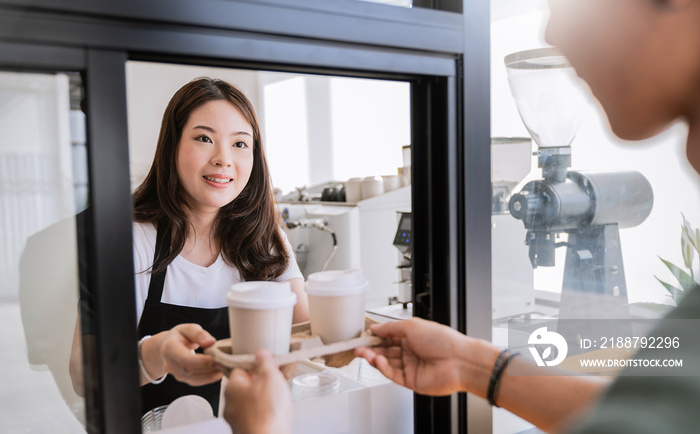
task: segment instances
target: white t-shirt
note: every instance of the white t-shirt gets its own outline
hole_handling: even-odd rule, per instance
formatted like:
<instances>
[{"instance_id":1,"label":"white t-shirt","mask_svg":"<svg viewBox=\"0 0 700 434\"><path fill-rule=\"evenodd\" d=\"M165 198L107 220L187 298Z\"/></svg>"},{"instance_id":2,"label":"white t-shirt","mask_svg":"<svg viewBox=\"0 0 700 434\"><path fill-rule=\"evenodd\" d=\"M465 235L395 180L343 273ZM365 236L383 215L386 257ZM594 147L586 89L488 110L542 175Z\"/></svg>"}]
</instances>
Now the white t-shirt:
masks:
<instances>
[{"instance_id":1,"label":"white t-shirt","mask_svg":"<svg viewBox=\"0 0 700 434\"><path fill-rule=\"evenodd\" d=\"M175 305L204 308L219 308L228 306L225 298L230 289L231 285L242 281L239 271L234 267L225 263L221 255L217 259L211 266L205 267L194 264L179 255L168 265L166 274L161 302ZM153 263L156 239L156 228L150 223L133 223L133 240L137 317L137 325L140 321L148 294L151 277L150 268ZM294 278L304 278L294 258L293 249L284 232L280 231L290 257L289 265L283 274L275 280L284 281Z\"/></svg>"}]
</instances>

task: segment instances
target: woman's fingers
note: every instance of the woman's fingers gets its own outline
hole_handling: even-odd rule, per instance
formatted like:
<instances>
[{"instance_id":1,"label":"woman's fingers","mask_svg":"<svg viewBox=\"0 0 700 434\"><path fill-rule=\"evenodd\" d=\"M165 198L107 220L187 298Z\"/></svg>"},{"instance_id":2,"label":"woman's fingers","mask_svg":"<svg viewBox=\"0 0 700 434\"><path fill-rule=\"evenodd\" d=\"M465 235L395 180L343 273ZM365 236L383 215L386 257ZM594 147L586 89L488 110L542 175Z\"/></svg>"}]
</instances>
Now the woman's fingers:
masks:
<instances>
[{"instance_id":1,"label":"woman's fingers","mask_svg":"<svg viewBox=\"0 0 700 434\"><path fill-rule=\"evenodd\" d=\"M195 354L189 353L183 357L175 360L176 367L171 373L179 380L187 383L191 385L202 385L211 383L222 378L223 374L217 367L211 356L200 354Z\"/></svg>"},{"instance_id":2,"label":"woman's fingers","mask_svg":"<svg viewBox=\"0 0 700 434\"><path fill-rule=\"evenodd\" d=\"M195 353L193 349L213 345L216 340L198 324L181 324L172 329L177 334L172 334L165 344L163 353L167 366L167 370L179 380L195 386L207 384L217 381L222 378L223 374L218 368L213 358L208 355Z\"/></svg>"},{"instance_id":3,"label":"woman's fingers","mask_svg":"<svg viewBox=\"0 0 700 434\"><path fill-rule=\"evenodd\" d=\"M214 337L200 326L197 324L182 324L175 327L180 334L191 344L196 344L195 348L200 347L207 347L212 345L217 341Z\"/></svg>"},{"instance_id":4,"label":"woman's fingers","mask_svg":"<svg viewBox=\"0 0 700 434\"><path fill-rule=\"evenodd\" d=\"M183 373L190 375L194 375L212 372L217 370L216 364L211 356L202 354L190 354L186 355L181 362L181 368Z\"/></svg>"}]
</instances>

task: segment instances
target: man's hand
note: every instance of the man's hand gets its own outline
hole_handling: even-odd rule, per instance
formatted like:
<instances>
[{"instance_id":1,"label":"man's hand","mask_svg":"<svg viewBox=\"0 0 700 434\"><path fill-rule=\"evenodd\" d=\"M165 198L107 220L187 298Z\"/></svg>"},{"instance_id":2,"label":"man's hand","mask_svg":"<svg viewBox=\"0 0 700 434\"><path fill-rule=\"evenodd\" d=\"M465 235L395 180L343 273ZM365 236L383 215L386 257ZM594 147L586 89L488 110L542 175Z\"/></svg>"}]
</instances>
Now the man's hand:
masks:
<instances>
[{"instance_id":1,"label":"man's hand","mask_svg":"<svg viewBox=\"0 0 700 434\"><path fill-rule=\"evenodd\" d=\"M225 392L226 405L224 412L225 419L231 426L235 434L280 434L291 433L291 396L288 384L278 367L273 362L270 354L263 349L257 352L253 371L249 373L241 369L232 370Z\"/></svg>"},{"instance_id":2,"label":"man's hand","mask_svg":"<svg viewBox=\"0 0 700 434\"><path fill-rule=\"evenodd\" d=\"M469 345L471 339L448 327L429 321L414 318L407 321L399 321L373 325L371 329L372 333L388 340L387 346L369 348L365 347L356 349L355 354L366 359L390 379L421 394L440 396L466 390L464 351Z\"/></svg>"}]
</instances>

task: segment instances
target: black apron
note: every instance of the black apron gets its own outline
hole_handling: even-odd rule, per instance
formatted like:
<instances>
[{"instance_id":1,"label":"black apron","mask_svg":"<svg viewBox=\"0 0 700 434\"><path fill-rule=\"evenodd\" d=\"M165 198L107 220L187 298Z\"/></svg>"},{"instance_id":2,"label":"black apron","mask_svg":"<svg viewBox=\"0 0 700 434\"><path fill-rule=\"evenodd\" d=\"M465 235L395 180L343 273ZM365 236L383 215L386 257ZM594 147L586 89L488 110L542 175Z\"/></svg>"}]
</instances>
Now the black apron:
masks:
<instances>
[{"instance_id":1,"label":"black apron","mask_svg":"<svg viewBox=\"0 0 700 434\"><path fill-rule=\"evenodd\" d=\"M198 308L161 303L166 271L151 275L147 298L137 331L139 339L146 335L154 335L160 332L168 330L179 324L186 323L197 323L218 340L230 338L228 315L228 308ZM187 395L198 395L204 398L211 404L214 414L218 415L219 399L221 381L203 386L194 387L178 381L170 374L165 380L159 385L147 384L141 387L142 399L142 414L156 407L169 404L177 398ZM170 250L170 236L165 236L164 231L158 230L157 234L154 261L161 249ZM196 351L201 353L201 348Z\"/></svg>"}]
</instances>

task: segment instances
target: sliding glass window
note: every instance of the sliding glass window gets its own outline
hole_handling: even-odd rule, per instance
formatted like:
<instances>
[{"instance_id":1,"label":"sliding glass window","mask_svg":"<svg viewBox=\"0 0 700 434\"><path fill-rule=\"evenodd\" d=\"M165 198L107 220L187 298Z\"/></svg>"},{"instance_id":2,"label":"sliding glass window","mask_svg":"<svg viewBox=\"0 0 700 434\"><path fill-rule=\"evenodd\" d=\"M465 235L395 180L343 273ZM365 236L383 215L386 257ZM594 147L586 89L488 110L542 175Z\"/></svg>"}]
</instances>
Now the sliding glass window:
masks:
<instances>
[{"instance_id":1,"label":"sliding glass window","mask_svg":"<svg viewBox=\"0 0 700 434\"><path fill-rule=\"evenodd\" d=\"M79 73L37 73L0 71L0 127L3 132L0 142L0 289L0 327L4 347L0 354L0 381L4 386L0 424L0 432L48 432L60 426L63 433L84 433L85 405L82 396L82 379L77 376L71 378L69 366L78 317L79 281L78 240L83 231L76 221L76 215L86 208L88 190L85 115L81 109L82 85Z\"/></svg>"}]
</instances>

